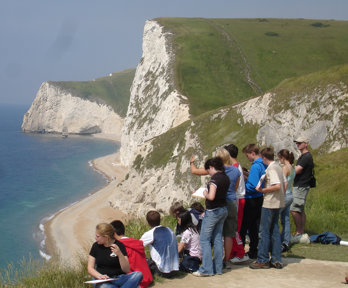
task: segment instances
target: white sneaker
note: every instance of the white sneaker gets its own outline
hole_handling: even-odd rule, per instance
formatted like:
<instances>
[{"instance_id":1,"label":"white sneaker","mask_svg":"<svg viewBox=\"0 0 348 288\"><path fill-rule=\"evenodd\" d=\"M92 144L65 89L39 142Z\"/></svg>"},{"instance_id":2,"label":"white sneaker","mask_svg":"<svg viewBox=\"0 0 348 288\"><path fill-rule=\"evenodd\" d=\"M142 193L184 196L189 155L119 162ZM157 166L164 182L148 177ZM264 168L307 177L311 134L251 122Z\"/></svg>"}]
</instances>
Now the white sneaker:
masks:
<instances>
[{"instance_id":1,"label":"white sneaker","mask_svg":"<svg viewBox=\"0 0 348 288\"><path fill-rule=\"evenodd\" d=\"M242 258L238 257L234 257L231 259L230 260L231 263L236 264L248 261L249 260L251 259L249 257L246 253Z\"/></svg>"},{"instance_id":2,"label":"white sneaker","mask_svg":"<svg viewBox=\"0 0 348 288\"><path fill-rule=\"evenodd\" d=\"M213 275L203 274L198 271L198 270L194 272L193 271L192 275L198 277L208 277Z\"/></svg>"},{"instance_id":3,"label":"white sneaker","mask_svg":"<svg viewBox=\"0 0 348 288\"><path fill-rule=\"evenodd\" d=\"M306 233L304 234L302 234L299 240L299 243L305 244L309 244L310 243L310 239L308 234Z\"/></svg>"},{"instance_id":4,"label":"white sneaker","mask_svg":"<svg viewBox=\"0 0 348 288\"><path fill-rule=\"evenodd\" d=\"M297 234L299 235L293 236L291 237L290 242L291 244L295 244L300 242L300 238L302 237L302 234Z\"/></svg>"}]
</instances>

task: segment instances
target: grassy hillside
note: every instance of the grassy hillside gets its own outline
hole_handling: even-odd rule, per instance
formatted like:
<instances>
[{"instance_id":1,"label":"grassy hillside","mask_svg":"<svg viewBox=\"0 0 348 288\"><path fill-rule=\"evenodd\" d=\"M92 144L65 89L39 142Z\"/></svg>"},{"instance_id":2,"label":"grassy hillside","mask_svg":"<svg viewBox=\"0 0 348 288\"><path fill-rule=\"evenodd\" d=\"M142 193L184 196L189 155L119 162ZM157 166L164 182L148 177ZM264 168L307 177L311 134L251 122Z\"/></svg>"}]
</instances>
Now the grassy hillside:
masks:
<instances>
[{"instance_id":1,"label":"grassy hillside","mask_svg":"<svg viewBox=\"0 0 348 288\"><path fill-rule=\"evenodd\" d=\"M130 97L130 88L134 78L135 73L135 69L131 69L120 72L114 73L113 72L112 76L102 77L104 78L98 78L92 81L82 81L60 82L50 82L59 86L64 89L69 91L75 95L84 99L87 99L91 101L100 102L106 103L112 107L116 113L118 113L121 117L125 117L126 115Z\"/></svg>"},{"instance_id":2,"label":"grassy hillside","mask_svg":"<svg viewBox=\"0 0 348 288\"><path fill-rule=\"evenodd\" d=\"M189 97L191 113L196 116L208 111L258 95L274 87L287 78L296 77L328 68L335 65L348 63L348 21L307 20L301 19L214 19L192 18L160 18L156 19L165 29L174 33L174 43L176 58L175 78L177 86L180 92Z\"/></svg>"}]
</instances>

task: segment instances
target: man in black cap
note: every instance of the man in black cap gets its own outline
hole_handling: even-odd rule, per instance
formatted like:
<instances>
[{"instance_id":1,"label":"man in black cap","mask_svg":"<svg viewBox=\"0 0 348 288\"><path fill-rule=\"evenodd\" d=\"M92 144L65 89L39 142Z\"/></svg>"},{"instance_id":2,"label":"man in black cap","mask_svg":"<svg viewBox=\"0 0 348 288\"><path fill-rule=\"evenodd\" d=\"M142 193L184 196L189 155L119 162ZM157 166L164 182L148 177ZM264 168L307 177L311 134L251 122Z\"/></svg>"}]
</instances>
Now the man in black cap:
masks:
<instances>
[{"instance_id":1,"label":"man in black cap","mask_svg":"<svg viewBox=\"0 0 348 288\"><path fill-rule=\"evenodd\" d=\"M305 225L306 219L305 208L306 198L308 193L311 186L311 182L313 178L313 171L314 165L312 156L308 149L308 145L309 141L306 137L301 136L294 140L298 149L300 150L301 154L299 158L295 167L296 175L294 180L293 189L293 201L290 208L291 213L293 217L296 228L296 232L295 237L300 237L304 232Z\"/></svg>"}]
</instances>

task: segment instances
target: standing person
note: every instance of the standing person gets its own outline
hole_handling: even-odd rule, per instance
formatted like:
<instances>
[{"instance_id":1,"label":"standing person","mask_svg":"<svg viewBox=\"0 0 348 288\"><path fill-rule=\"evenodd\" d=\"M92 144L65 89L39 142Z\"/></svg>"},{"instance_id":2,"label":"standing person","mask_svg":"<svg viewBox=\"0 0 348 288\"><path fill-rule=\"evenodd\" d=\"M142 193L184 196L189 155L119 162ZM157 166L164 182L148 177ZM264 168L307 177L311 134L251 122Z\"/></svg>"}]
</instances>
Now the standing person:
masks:
<instances>
[{"instance_id":1,"label":"standing person","mask_svg":"<svg viewBox=\"0 0 348 288\"><path fill-rule=\"evenodd\" d=\"M233 238L235 237L237 229L237 213L236 190L238 189L240 180L241 173L232 163L229 152L225 148L221 148L217 151L216 156L221 158L223 161L225 172L229 179L230 183L226 196L226 201L228 214L225 220L223 228L224 244L224 250L225 252L223 266L224 269L233 269L229 261L232 249L233 242Z\"/></svg>"},{"instance_id":2,"label":"standing person","mask_svg":"<svg viewBox=\"0 0 348 288\"><path fill-rule=\"evenodd\" d=\"M261 236L259 241L258 248L257 260L250 264L249 268L256 269L266 269L272 267L279 269L283 268L281 257L281 239L278 225L280 208L284 207L284 178L283 171L277 162L274 161L274 153L273 148L265 148L261 151L262 161L267 165L265 181L266 182L265 189L257 185L256 190L262 193L264 198L261 215L260 228L260 232ZM271 257L270 259L269 252L271 252Z\"/></svg>"},{"instance_id":3,"label":"standing person","mask_svg":"<svg viewBox=\"0 0 348 288\"><path fill-rule=\"evenodd\" d=\"M281 149L277 155L281 164L283 164L283 173L286 178L285 186L286 190L284 207L280 211L280 216L282 228L281 236L282 246L282 252L285 252L289 250L290 238L291 238L290 225L290 206L293 200L292 191L292 185L296 174L295 169L292 165L293 165L294 161L294 154L286 149Z\"/></svg>"},{"instance_id":4,"label":"standing person","mask_svg":"<svg viewBox=\"0 0 348 288\"><path fill-rule=\"evenodd\" d=\"M114 233L115 231L112 225L107 223L99 223L96 227L95 237L96 241L91 248L88 259L88 272L94 279L101 279L118 278L115 280L96 284L96 288L115 288L119 287L126 288L137 288L143 277L141 272L137 271L130 273L130 266L128 260L126 249L123 244L114 238Z\"/></svg>"},{"instance_id":5,"label":"standing person","mask_svg":"<svg viewBox=\"0 0 348 288\"><path fill-rule=\"evenodd\" d=\"M149 246L151 258L148 262L152 274L158 274L164 277L169 277L174 273L179 270L179 265L177 243L176 238L173 232L170 228L160 225L161 219L159 212L152 210L147 213L146 218L148 224L151 228L150 230L144 233L140 239L143 243L144 246Z\"/></svg>"},{"instance_id":6,"label":"standing person","mask_svg":"<svg viewBox=\"0 0 348 288\"><path fill-rule=\"evenodd\" d=\"M226 175L229 177L230 183L226 196L226 202L228 214L223 226L224 246L224 254L223 269L231 269L232 267L229 261L232 249L233 243L233 238L235 237L237 229L237 213L236 190L238 189L240 180L241 172L233 164L229 152L225 148L221 148L217 150L216 156L222 159ZM191 167L191 173L199 175L205 175L208 171L202 171L202 169L198 169L194 164Z\"/></svg>"},{"instance_id":7,"label":"standing person","mask_svg":"<svg viewBox=\"0 0 348 288\"><path fill-rule=\"evenodd\" d=\"M310 183L313 178L313 171L314 165L312 156L308 149L308 139L304 137L299 137L294 141L297 147L301 153L301 155L297 161L295 168L296 174L294 181L293 188L293 201L290 208L291 213L293 217L296 229L295 237L300 237L304 232L306 220L305 206L306 200L310 187Z\"/></svg>"},{"instance_id":8,"label":"standing person","mask_svg":"<svg viewBox=\"0 0 348 288\"><path fill-rule=\"evenodd\" d=\"M179 266L179 270L185 272L189 272L191 273L197 271L201 262L200 236L196 226L192 223L192 219L190 211L186 211L178 214L178 222L182 232L182 236L178 245L178 250L179 254L183 252L183 259Z\"/></svg>"},{"instance_id":9,"label":"standing person","mask_svg":"<svg viewBox=\"0 0 348 288\"><path fill-rule=\"evenodd\" d=\"M146 260L145 250L142 241L129 237L125 237L125 227L122 221L118 220L115 220L110 223L114 228L115 230L114 238L119 241L125 246L127 253L130 266L130 272L139 271L143 274L143 278L139 285L142 288L146 288L153 281L153 277L150 270Z\"/></svg>"},{"instance_id":10,"label":"standing person","mask_svg":"<svg viewBox=\"0 0 348 288\"><path fill-rule=\"evenodd\" d=\"M224 222L227 216L226 195L230 184L230 180L224 171L224 166L221 158L217 157L206 160L205 167L211 177L210 181L208 182L207 189L203 193L206 200L206 209L202 223L200 237L200 241L202 252L202 264L198 271L192 273L192 275L199 277L206 276L212 276L215 274L222 274L223 264L223 250L222 231ZM214 260L212 257L212 242L214 246Z\"/></svg>"},{"instance_id":11,"label":"standing person","mask_svg":"<svg viewBox=\"0 0 348 288\"><path fill-rule=\"evenodd\" d=\"M255 189L262 175L264 175L267 167L263 162L259 154L259 147L255 144L249 144L243 148L243 152L247 158L252 164L249 173L248 178L245 185L246 190L244 212L240 235L245 246L245 239L247 231L250 239L248 256L252 259L257 259L257 250L259 238L259 225L260 221L262 204L263 200L263 194Z\"/></svg>"},{"instance_id":12,"label":"standing person","mask_svg":"<svg viewBox=\"0 0 348 288\"><path fill-rule=\"evenodd\" d=\"M243 217L245 201L245 183L244 179L243 170L240 164L237 159L238 153L238 148L235 144L230 144L224 147L229 153L232 163L236 167L237 167L241 174L240 178L239 185L236 191L237 205L237 229L235 237L233 237L233 244L231 253L230 258L230 263L240 263L249 260L249 258L245 251L242 240L240 236L240 233Z\"/></svg>"}]
</instances>

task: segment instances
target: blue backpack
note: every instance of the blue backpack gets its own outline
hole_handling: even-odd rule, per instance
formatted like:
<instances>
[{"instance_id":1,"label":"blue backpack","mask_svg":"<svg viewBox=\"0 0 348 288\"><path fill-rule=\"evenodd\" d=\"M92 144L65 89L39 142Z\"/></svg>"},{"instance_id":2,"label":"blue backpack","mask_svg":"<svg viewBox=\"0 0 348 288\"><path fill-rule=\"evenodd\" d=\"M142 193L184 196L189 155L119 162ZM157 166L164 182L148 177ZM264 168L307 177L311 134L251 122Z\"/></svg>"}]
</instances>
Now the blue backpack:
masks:
<instances>
[{"instance_id":1,"label":"blue backpack","mask_svg":"<svg viewBox=\"0 0 348 288\"><path fill-rule=\"evenodd\" d=\"M334 244L339 245L341 240L341 238L337 235L331 232L326 232L315 235L310 236L310 242L313 243L330 244Z\"/></svg>"}]
</instances>

